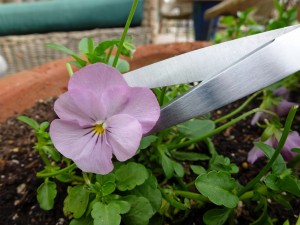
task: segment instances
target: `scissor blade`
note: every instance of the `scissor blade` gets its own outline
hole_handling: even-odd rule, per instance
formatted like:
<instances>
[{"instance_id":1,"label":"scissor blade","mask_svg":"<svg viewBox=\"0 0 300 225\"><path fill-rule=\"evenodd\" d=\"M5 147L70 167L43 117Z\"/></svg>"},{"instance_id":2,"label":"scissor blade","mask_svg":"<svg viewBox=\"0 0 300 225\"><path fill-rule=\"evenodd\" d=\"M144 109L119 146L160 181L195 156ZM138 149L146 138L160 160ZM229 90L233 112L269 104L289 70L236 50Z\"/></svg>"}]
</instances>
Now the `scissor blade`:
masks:
<instances>
[{"instance_id":1,"label":"scissor blade","mask_svg":"<svg viewBox=\"0 0 300 225\"><path fill-rule=\"evenodd\" d=\"M263 88L282 79L291 74L300 70L300 28L299 28L277 38L264 46L258 49L210 79L203 82L189 92L178 98L166 106L162 108L160 118L156 125L150 133L158 131L168 127L178 124L187 120L214 110Z\"/></svg>"},{"instance_id":2,"label":"scissor blade","mask_svg":"<svg viewBox=\"0 0 300 225\"><path fill-rule=\"evenodd\" d=\"M124 74L124 77L130 86L148 87L150 88L167 86L198 81L203 81L208 79L222 71L243 57L261 46L282 35L300 27L300 25L293 26L280 29L246 37L216 45L189 52L142 68Z\"/></svg>"}]
</instances>

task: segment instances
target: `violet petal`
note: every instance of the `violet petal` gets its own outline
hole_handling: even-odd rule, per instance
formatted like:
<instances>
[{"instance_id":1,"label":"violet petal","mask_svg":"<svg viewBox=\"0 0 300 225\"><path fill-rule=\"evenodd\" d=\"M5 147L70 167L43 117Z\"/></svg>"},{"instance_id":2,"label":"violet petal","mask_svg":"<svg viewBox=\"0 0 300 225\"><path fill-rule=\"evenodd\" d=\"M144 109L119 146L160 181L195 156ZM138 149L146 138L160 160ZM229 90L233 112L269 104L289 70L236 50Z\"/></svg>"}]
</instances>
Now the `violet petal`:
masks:
<instances>
[{"instance_id":1,"label":"violet petal","mask_svg":"<svg viewBox=\"0 0 300 225\"><path fill-rule=\"evenodd\" d=\"M111 117L107 119L106 124L107 128L107 139L113 150L113 153L119 161L124 161L134 156L139 146L142 136L142 128L139 122L134 117L124 114L120 114Z\"/></svg>"}]
</instances>

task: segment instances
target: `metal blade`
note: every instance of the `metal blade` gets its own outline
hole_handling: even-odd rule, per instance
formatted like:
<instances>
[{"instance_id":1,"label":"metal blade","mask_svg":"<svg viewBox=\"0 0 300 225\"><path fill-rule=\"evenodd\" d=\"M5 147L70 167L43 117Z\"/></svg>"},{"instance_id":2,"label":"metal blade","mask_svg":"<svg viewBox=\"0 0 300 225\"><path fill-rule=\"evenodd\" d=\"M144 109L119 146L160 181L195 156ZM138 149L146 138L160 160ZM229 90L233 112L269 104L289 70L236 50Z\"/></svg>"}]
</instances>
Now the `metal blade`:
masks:
<instances>
[{"instance_id":1,"label":"metal blade","mask_svg":"<svg viewBox=\"0 0 300 225\"><path fill-rule=\"evenodd\" d=\"M174 57L124 74L124 77L130 86L149 87L149 88L160 87L206 80L217 74L257 48L284 34L296 29L300 27L300 25L296 25L294 26L288 27L251 36L227 42L197 50Z\"/></svg>"},{"instance_id":2,"label":"metal blade","mask_svg":"<svg viewBox=\"0 0 300 225\"><path fill-rule=\"evenodd\" d=\"M211 111L241 98L280 80L291 74L300 70L300 28L299 28L279 37L245 57L241 60L210 79L201 83L189 92L162 108L161 115L156 125L150 133L155 132Z\"/></svg>"}]
</instances>

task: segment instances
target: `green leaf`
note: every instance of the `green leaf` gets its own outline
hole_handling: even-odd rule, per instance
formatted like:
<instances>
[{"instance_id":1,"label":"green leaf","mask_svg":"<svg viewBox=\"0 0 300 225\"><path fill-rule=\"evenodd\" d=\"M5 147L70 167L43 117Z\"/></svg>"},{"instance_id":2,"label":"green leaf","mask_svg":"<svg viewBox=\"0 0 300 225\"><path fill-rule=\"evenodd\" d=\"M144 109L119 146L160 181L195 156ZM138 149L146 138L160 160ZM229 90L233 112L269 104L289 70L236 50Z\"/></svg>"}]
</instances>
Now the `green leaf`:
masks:
<instances>
[{"instance_id":1,"label":"green leaf","mask_svg":"<svg viewBox=\"0 0 300 225\"><path fill-rule=\"evenodd\" d=\"M294 208L291 205L289 201L291 200L290 197L290 196L278 194L272 194L272 198L277 202L287 209L291 210Z\"/></svg>"},{"instance_id":2,"label":"green leaf","mask_svg":"<svg viewBox=\"0 0 300 225\"><path fill-rule=\"evenodd\" d=\"M57 162L60 160L61 160L61 156L59 152L51 145L51 146L44 145L44 146L41 147L41 148L46 154L51 155L52 159Z\"/></svg>"},{"instance_id":3,"label":"green leaf","mask_svg":"<svg viewBox=\"0 0 300 225\"><path fill-rule=\"evenodd\" d=\"M107 40L100 43L96 46L94 53L99 56L100 55L102 55L107 49L112 47L118 43L120 41L116 39L111 39L113 40Z\"/></svg>"},{"instance_id":4,"label":"green leaf","mask_svg":"<svg viewBox=\"0 0 300 225\"><path fill-rule=\"evenodd\" d=\"M148 179L149 175L149 174L146 168L141 164L131 162L127 164L120 166L115 172L115 173L117 184L118 189L121 191L131 190L137 186L142 184Z\"/></svg>"},{"instance_id":5,"label":"green leaf","mask_svg":"<svg viewBox=\"0 0 300 225\"><path fill-rule=\"evenodd\" d=\"M210 157L204 154L192 152L185 152L173 151L172 154L172 156L178 160L183 160L194 161L205 160L209 160L210 158Z\"/></svg>"},{"instance_id":6,"label":"green leaf","mask_svg":"<svg viewBox=\"0 0 300 225\"><path fill-rule=\"evenodd\" d=\"M163 170L166 176L166 178L170 179L173 175L174 171L174 167L173 166L172 160L163 153L161 153L161 162Z\"/></svg>"},{"instance_id":7,"label":"green leaf","mask_svg":"<svg viewBox=\"0 0 300 225\"><path fill-rule=\"evenodd\" d=\"M272 166L273 173L278 175L282 173L286 170L286 164L282 156L280 155L278 155L277 159L275 161ZM267 158L271 159L275 151L275 149L268 145L264 143L260 142L255 142L254 144L265 154Z\"/></svg>"},{"instance_id":8,"label":"green leaf","mask_svg":"<svg viewBox=\"0 0 300 225\"><path fill-rule=\"evenodd\" d=\"M158 186L156 178L152 175L142 184L143 185L138 186L130 192L133 194L137 196L144 197L148 199L153 209L153 211L157 211L160 209L162 201L162 197L161 192L158 188Z\"/></svg>"},{"instance_id":9,"label":"green leaf","mask_svg":"<svg viewBox=\"0 0 300 225\"><path fill-rule=\"evenodd\" d=\"M158 137L153 135L149 135L151 136L147 136L143 138L142 138L139 148L141 150L148 148L150 145L158 139Z\"/></svg>"},{"instance_id":10,"label":"green leaf","mask_svg":"<svg viewBox=\"0 0 300 225\"><path fill-rule=\"evenodd\" d=\"M204 167L195 165L192 165L190 166L192 170L195 174L199 175L203 173L206 173L206 171Z\"/></svg>"},{"instance_id":11,"label":"green leaf","mask_svg":"<svg viewBox=\"0 0 300 225\"><path fill-rule=\"evenodd\" d=\"M236 181L231 177L229 173L224 172L220 171L221 172L212 171L206 174L202 174L198 176L195 182L196 187L201 194L209 198L210 201L217 205L222 205L228 208L233 208L237 206L239 199L233 192L233 191L236 187Z\"/></svg>"},{"instance_id":12,"label":"green leaf","mask_svg":"<svg viewBox=\"0 0 300 225\"><path fill-rule=\"evenodd\" d=\"M206 225L223 225L227 220L229 216L232 211L232 209L227 208L224 208L220 209L213 209L206 211L203 217L203 220Z\"/></svg>"},{"instance_id":13,"label":"green leaf","mask_svg":"<svg viewBox=\"0 0 300 225\"><path fill-rule=\"evenodd\" d=\"M84 213L88 205L89 199L89 193L85 187L84 185L76 185L78 186L70 187L68 190L68 195L65 200L64 203L64 211L66 215L69 212L73 213L73 217L76 218L80 218Z\"/></svg>"},{"instance_id":14,"label":"green leaf","mask_svg":"<svg viewBox=\"0 0 300 225\"><path fill-rule=\"evenodd\" d=\"M54 204L54 200L56 196L57 192L56 188L56 184L54 182L45 180L46 181L39 186L37 190L37 199L41 208L44 210L50 210L53 208Z\"/></svg>"},{"instance_id":15,"label":"green leaf","mask_svg":"<svg viewBox=\"0 0 300 225\"><path fill-rule=\"evenodd\" d=\"M291 175L287 175L289 176L285 176L283 179L279 179L278 182L278 184L281 190L288 192L299 197L300 197L300 181L295 177Z\"/></svg>"},{"instance_id":16,"label":"green leaf","mask_svg":"<svg viewBox=\"0 0 300 225\"><path fill-rule=\"evenodd\" d=\"M131 203L131 208L129 212L122 217L122 221L127 225L147 225L149 224L149 220L154 214L154 212L150 203L147 199L143 197L139 197L131 195L123 198L126 201Z\"/></svg>"},{"instance_id":17,"label":"green leaf","mask_svg":"<svg viewBox=\"0 0 300 225\"><path fill-rule=\"evenodd\" d=\"M275 191L279 191L280 189L278 183L278 176L273 174L271 174L267 176L264 181L267 187Z\"/></svg>"},{"instance_id":18,"label":"green leaf","mask_svg":"<svg viewBox=\"0 0 300 225\"><path fill-rule=\"evenodd\" d=\"M300 153L300 148L292 148L291 151L293 152Z\"/></svg>"},{"instance_id":19,"label":"green leaf","mask_svg":"<svg viewBox=\"0 0 300 225\"><path fill-rule=\"evenodd\" d=\"M215 124L213 121L209 120L191 120L177 126L179 131L180 132L190 139L193 139L197 137L203 136L210 132L210 131L214 130L215 126Z\"/></svg>"},{"instance_id":20,"label":"green leaf","mask_svg":"<svg viewBox=\"0 0 300 225\"><path fill-rule=\"evenodd\" d=\"M17 119L25 123L35 129L36 131L39 130L39 124L33 119L26 116L18 116Z\"/></svg>"},{"instance_id":21,"label":"green leaf","mask_svg":"<svg viewBox=\"0 0 300 225\"><path fill-rule=\"evenodd\" d=\"M112 203L104 204L100 202L96 202L93 206L92 212L91 213L92 217L94 220L94 225L119 225L121 222L120 209L117 204Z\"/></svg>"},{"instance_id":22,"label":"green leaf","mask_svg":"<svg viewBox=\"0 0 300 225\"><path fill-rule=\"evenodd\" d=\"M238 166L230 162L230 159L227 157L222 156L224 155L220 155L214 154L209 163L209 169L212 170L228 172L233 173L237 173L239 169Z\"/></svg>"},{"instance_id":23,"label":"green leaf","mask_svg":"<svg viewBox=\"0 0 300 225\"><path fill-rule=\"evenodd\" d=\"M46 46L60 51L64 52L69 55L73 57L80 65L82 67L83 67L87 64L83 59L82 60L80 56L71 50L61 45L54 43L47 43Z\"/></svg>"},{"instance_id":24,"label":"green leaf","mask_svg":"<svg viewBox=\"0 0 300 225\"><path fill-rule=\"evenodd\" d=\"M71 172L70 174L69 170L68 172L65 172L55 176L55 178L61 182L66 183L71 182L73 180L73 176Z\"/></svg>"},{"instance_id":25,"label":"green leaf","mask_svg":"<svg viewBox=\"0 0 300 225\"><path fill-rule=\"evenodd\" d=\"M128 62L125 60L119 58L117 63L116 68L120 73L124 73L129 71L130 70L130 66ZM111 56L107 64L111 66L113 65L113 63L115 56Z\"/></svg>"},{"instance_id":26,"label":"green leaf","mask_svg":"<svg viewBox=\"0 0 300 225\"><path fill-rule=\"evenodd\" d=\"M69 225L93 225L93 219L89 216L87 217L82 217L78 219L72 219L72 220Z\"/></svg>"},{"instance_id":27,"label":"green leaf","mask_svg":"<svg viewBox=\"0 0 300 225\"><path fill-rule=\"evenodd\" d=\"M106 184L104 183L110 182L115 183L116 178L115 175L116 174L110 173L106 175L102 175L98 174L96 175L96 179L99 183L101 185Z\"/></svg>"},{"instance_id":28,"label":"green leaf","mask_svg":"<svg viewBox=\"0 0 300 225\"><path fill-rule=\"evenodd\" d=\"M136 46L135 48L134 44L131 43L131 40L127 41L129 40L126 41L126 39L123 44L123 46L121 50L121 55L129 57L132 57L135 51L136 51Z\"/></svg>"},{"instance_id":29,"label":"green leaf","mask_svg":"<svg viewBox=\"0 0 300 225\"><path fill-rule=\"evenodd\" d=\"M131 210L131 206L130 202L125 201L121 200L115 200L110 203L112 204L116 204L119 208L119 213L121 214L125 214L125 213L129 212L130 208Z\"/></svg>"},{"instance_id":30,"label":"green leaf","mask_svg":"<svg viewBox=\"0 0 300 225\"><path fill-rule=\"evenodd\" d=\"M273 223L271 219L268 214L267 209L267 204L265 204L263 210L263 211L261 215L257 220L250 224L253 225L273 225Z\"/></svg>"},{"instance_id":31,"label":"green leaf","mask_svg":"<svg viewBox=\"0 0 300 225\"><path fill-rule=\"evenodd\" d=\"M174 169L175 173L178 177L183 177L184 175L184 170L183 166L179 163L175 161L172 160L172 165Z\"/></svg>"},{"instance_id":32,"label":"green leaf","mask_svg":"<svg viewBox=\"0 0 300 225\"><path fill-rule=\"evenodd\" d=\"M78 47L81 53L84 54L88 53L93 54L94 48L94 42L92 38L82 38L79 43L79 46Z\"/></svg>"},{"instance_id":33,"label":"green leaf","mask_svg":"<svg viewBox=\"0 0 300 225\"><path fill-rule=\"evenodd\" d=\"M107 182L103 184L101 188L102 194L102 196L106 196L114 192L116 188L116 184L113 182Z\"/></svg>"}]
</instances>

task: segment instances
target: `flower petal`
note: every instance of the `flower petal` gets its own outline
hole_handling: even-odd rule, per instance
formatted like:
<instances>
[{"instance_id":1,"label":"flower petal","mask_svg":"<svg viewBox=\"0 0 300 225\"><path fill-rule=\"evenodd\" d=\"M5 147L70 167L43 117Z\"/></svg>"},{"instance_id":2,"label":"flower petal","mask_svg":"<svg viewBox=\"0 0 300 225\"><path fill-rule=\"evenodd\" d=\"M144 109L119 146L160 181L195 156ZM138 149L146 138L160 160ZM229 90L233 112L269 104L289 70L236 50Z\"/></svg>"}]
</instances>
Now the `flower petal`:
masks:
<instances>
[{"instance_id":1,"label":"flower petal","mask_svg":"<svg viewBox=\"0 0 300 225\"><path fill-rule=\"evenodd\" d=\"M82 89L82 88L90 90L95 93L96 93L97 96L101 96L104 90L108 87L115 85L123 85L128 86L127 83L119 71L112 67L101 63L96 63L87 66L75 72L74 74L69 81L68 90L78 89Z\"/></svg>"},{"instance_id":2,"label":"flower petal","mask_svg":"<svg viewBox=\"0 0 300 225\"><path fill-rule=\"evenodd\" d=\"M90 172L103 174L107 174L113 170L112 157L112 152L111 148L107 143L107 141L99 141L100 136L96 135L89 129L83 129L78 125L74 123L69 121L65 121L58 119L52 122L50 128L50 135L54 145L59 152L66 157L72 159L80 169L86 172Z\"/></svg>"},{"instance_id":3,"label":"flower petal","mask_svg":"<svg viewBox=\"0 0 300 225\"><path fill-rule=\"evenodd\" d=\"M298 132L294 131L290 132L286 141L284 145L281 153L286 161L290 160L298 154L296 153L291 151L292 148L300 148L300 137Z\"/></svg>"},{"instance_id":4,"label":"flower petal","mask_svg":"<svg viewBox=\"0 0 300 225\"><path fill-rule=\"evenodd\" d=\"M73 160L79 155L80 155L84 148L91 144L92 136L91 129L84 129L77 124L71 121L66 121L59 119L57 119L51 122L50 129L50 136L56 149L64 156Z\"/></svg>"},{"instance_id":5,"label":"flower petal","mask_svg":"<svg viewBox=\"0 0 300 225\"><path fill-rule=\"evenodd\" d=\"M160 113L160 108L157 100L155 96L150 89L141 87L127 88L123 86L116 86L108 89L104 92L102 97L102 101L104 105L110 111L106 114L111 116L117 114L127 114L137 119L140 123L144 134L148 132L153 128L159 117Z\"/></svg>"},{"instance_id":6,"label":"flower petal","mask_svg":"<svg viewBox=\"0 0 300 225\"><path fill-rule=\"evenodd\" d=\"M288 100L282 99L279 104L279 105L276 106L275 111L279 116L283 116L287 115L292 106L297 105L297 103L286 101Z\"/></svg>"},{"instance_id":7,"label":"flower petal","mask_svg":"<svg viewBox=\"0 0 300 225\"><path fill-rule=\"evenodd\" d=\"M55 103L54 108L56 113L60 119L72 121L76 121L82 126L90 126L97 121L104 120L106 115L106 110L101 101L99 97L97 97L94 93L89 90L85 89L77 90L79 89L75 89L67 92L60 96Z\"/></svg>"},{"instance_id":8,"label":"flower petal","mask_svg":"<svg viewBox=\"0 0 300 225\"><path fill-rule=\"evenodd\" d=\"M79 168L83 171L86 172L90 172L98 174L106 174L110 173L113 169L112 156L112 150L111 146L107 143L105 135L97 136L99 135L94 135L93 138L93 146L89 146L92 147L88 149L84 149L80 155L74 159L74 161Z\"/></svg>"},{"instance_id":9,"label":"flower petal","mask_svg":"<svg viewBox=\"0 0 300 225\"><path fill-rule=\"evenodd\" d=\"M121 114L110 117L105 123L107 128L107 133L106 131L108 143L111 145L113 153L119 161L124 161L134 156L139 146L142 136L142 128L139 122L134 117L124 114Z\"/></svg>"}]
</instances>

